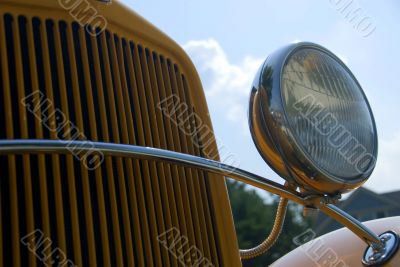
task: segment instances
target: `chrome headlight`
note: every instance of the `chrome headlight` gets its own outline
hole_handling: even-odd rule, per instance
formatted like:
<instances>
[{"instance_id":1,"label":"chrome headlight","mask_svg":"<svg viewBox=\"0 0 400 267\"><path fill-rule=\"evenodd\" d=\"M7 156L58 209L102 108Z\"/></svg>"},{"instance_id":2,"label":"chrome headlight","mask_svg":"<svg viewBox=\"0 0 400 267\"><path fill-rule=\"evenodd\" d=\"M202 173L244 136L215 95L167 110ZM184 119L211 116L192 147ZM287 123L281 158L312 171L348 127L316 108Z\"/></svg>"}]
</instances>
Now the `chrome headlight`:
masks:
<instances>
[{"instance_id":1,"label":"chrome headlight","mask_svg":"<svg viewBox=\"0 0 400 267\"><path fill-rule=\"evenodd\" d=\"M375 166L377 153L377 132L373 116L369 104L361 87L351 72L340 59L326 49L318 45L310 43L296 43L283 48L270 55L261 68L255 80L252 90L250 100L249 121L253 139L258 149L265 160L274 170L286 180L297 183L301 187L310 191L332 194L343 192L356 188L367 180Z\"/></svg>"}]
</instances>

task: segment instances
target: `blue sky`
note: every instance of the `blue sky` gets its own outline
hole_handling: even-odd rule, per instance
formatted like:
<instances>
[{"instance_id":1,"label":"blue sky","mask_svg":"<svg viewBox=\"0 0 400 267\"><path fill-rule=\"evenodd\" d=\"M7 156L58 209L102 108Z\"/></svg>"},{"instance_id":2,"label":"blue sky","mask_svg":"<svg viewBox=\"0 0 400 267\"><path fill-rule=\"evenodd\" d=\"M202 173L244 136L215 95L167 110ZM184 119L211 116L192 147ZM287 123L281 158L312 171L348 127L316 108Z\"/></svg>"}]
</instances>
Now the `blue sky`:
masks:
<instances>
[{"instance_id":1,"label":"blue sky","mask_svg":"<svg viewBox=\"0 0 400 267\"><path fill-rule=\"evenodd\" d=\"M247 125L247 112L248 96L251 83L259 66L267 56L277 48L294 41L309 41L321 44L339 56L354 73L367 95L375 115L379 137L379 151L377 167L366 186L378 192L386 192L400 189L400 179L397 168L400 163L400 84L398 80L400 76L400 2L395 0L379 1L341 0L267 1L255 0L244 1L230 0L212 1L208 0L198 1L177 0L161 1L148 0L144 1L123 0L123 2L158 27L185 48L197 67L203 83L216 136L240 164L241 168L251 171L280 182L283 182L263 161L254 147ZM351 21L351 15L346 17L347 12L358 10L359 17ZM342 12L344 5L350 6ZM363 24L357 25L364 18Z\"/></svg>"}]
</instances>

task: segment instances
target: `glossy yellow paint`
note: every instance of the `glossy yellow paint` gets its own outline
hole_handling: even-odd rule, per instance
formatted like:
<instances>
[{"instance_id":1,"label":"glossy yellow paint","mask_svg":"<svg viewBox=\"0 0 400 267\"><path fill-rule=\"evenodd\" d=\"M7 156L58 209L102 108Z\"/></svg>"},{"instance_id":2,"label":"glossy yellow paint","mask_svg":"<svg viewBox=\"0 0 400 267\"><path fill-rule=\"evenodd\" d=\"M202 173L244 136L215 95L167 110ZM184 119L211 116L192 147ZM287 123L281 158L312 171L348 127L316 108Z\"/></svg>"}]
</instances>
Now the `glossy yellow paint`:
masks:
<instances>
[{"instance_id":1,"label":"glossy yellow paint","mask_svg":"<svg viewBox=\"0 0 400 267\"><path fill-rule=\"evenodd\" d=\"M311 241L303 245L292 251L271 265L274 267L286 267L290 266L303 267L324 266L347 267L360 267L364 266L361 261L362 257L367 246L363 241L346 228L342 228L342 229L332 232ZM372 231L378 234L391 230L397 233L400 233L400 217L391 217L370 221L365 223ZM387 264L383 266L390 267L395 267L400 266L400 254L398 251ZM311 236L309 232L305 235Z\"/></svg>"},{"instance_id":2,"label":"glossy yellow paint","mask_svg":"<svg viewBox=\"0 0 400 267\"><path fill-rule=\"evenodd\" d=\"M60 108L68 119L73 117L76 124L91 140L152 146L198 155L216 154L215 140L203 151L158 111L155 104L174 93L196 112L203 124L211 129L211 123L200 79L191 61L183 50L170 38L140 16L117 1L107 5L94 0L87 1L107 23L106 30L110 35L103 34L98 37L87 37L83 27L74 30L71 25L77 21L60 3L71 2L60 0L0 0L0 56L2 108L5 112L0 115L5 127L1 129L7 139L32 137L27 122L30 116L15 100L15 95L20 99L27 95L24 72L29 71L31 91L42 90L51 101L58 97ZM155 234L177 226L183 235L217 266L241 266L235 230L225 183L222 177L172 165L118 158L105 158L104 171L89 172L71 156L52 155L48 158L41 154L34 160L29 154L22 157L8 156L3 160L7 169L7 178L0 175L0 179L7 179L7 197L0 198L0 267L8 266L5 257L16 267L26 262L34 267L38 260L21 245L20 238L35 229L39 216L44 237L56 237L57 247L71 255L78 266L97 266L100 262L107 266L178 266L178 259L157 244ZM319 239L326 248L335 252L339 260L350 266L360 266L365 244L348 230L342 228ZM43 44L40 61L43 69L43 81L38 78L37 62L39 58L34 45L36 35L28 29L26 37L29 66L21 52L20 28L17 23L11 23L16 52L11 60L7 48L4 18L5 13L14 18L22 17L30 30L35 19L41 22L37 31ZM276 262L274 266L317 266L325 259L303 248L295 250ZM390 229L399 232L399 227L393 229L400 221L398 217L367 223L377 234ZM46 137L43 125L34 121L34 138L40 139ZM10 80L9 60L15 61L15 82ZM400 266L400 256L396 255L388 266ZM73 63L68 73L63 70L68 60ZM55 255L47 255L46 263L50 263ZM60 37L60 27L65 27L65 36ZM44 20L63 22L45 25ZM51 131L49 138L56 139L57 135ZM49 41L54 43L52 51L48 46ZM49 40L48 30L55 35ZM66 140L72 137L65 131ZM34 163L36 175L31 173ZM81 197L75 192L79 186ZM183 116L190 117L189 110ZM76 63L79 54L80 66ZM73 225L70 230L65 225ZM96 96L98 103L92 101ZM57 79L52 76L56 71ZM53 106L48 112L55 111ZM83 91L86 97L80 97ZM19 210L22 204L24 211Z\"/></svg>"},{"instance_id":3,"label":"glossy yellow paint","mask_svg":"<svg viewBox=\"0 0 400 267\"><path fill-rule=\"evenodd\" d=\"M5 243L0 236L0 257L5 247L12 247L12 266L21 266L21 253L29 256L29 266L35 266L36 261L33 254L27 254L19 241L23 233L19 228L21 217L18 210L23 198L26 214L24 224L28 232L36 229L35 218L41 217L44 236L57 236L57 247L69 254L74 253L74 262L81 267L87 263L95 267L100 261L107 265L133 265L176 266L177 260L166 251L156 246L150 233L159 233L179 224L182 234L188 237L191 244L196 244L205 256L212 258L221 266L241 266L230 205L224 180L218 176L162 164L106 158L104 172L98 171L91 173L75 162L72 156L53 155L48 159L42 155L37 158L39 178L37 182L40 189L40 214L36 213L36 206L32 207L32 181L30 177L32 158L24 155L22 181L18 174L15 156L9 156L7 160L9 184L9 203L1 202L1 207L10 207L11 243ZM216 150L215 140L206 148L210 151L200 151L187 136L182 135L170 122L164 121L155 107L160 98L173 94L179 95L199 116L203 124L212 127L201 83L193 64L186 54L176 43L150 23L117 1L109 5L94 1L87 1L107 22L106 30L119 38L108 38L104 33L97 40L94 36L85 43L85 31L81 26L76 32L69 26L77 20L59 4L70 1L38 0L0 0L0 42L3 97L5 128L7 139L30 137L27 128L25 111L21 106L18 116L12 112L18 104L11 97L15 89L20 99L27 95L24 89L24 59L21 53L19 34L14 35L17 86L13 88L9 80L7 46L5 35L4 14L10 14L14 19L22 15L31 29L33 19L61 21L66 25L65 40L58 33L64 24L55 23L51 26L54 32L54 53L49 52L49 47L42 47L43 80L44 88L40 88L35 66L38 59L34 47L34 35L28 30L29 69L32 90L41 89L49 99L60 98L60 107L68 119L73 116L77 127L89 133L89 139L107 142L114 136L113 142L155 146L197 155ZM63 70L66 58L63 53L74 63L79 52L82 66L71 65L70 81ZM49 42L45 23L40 23L40 40L45 44ZM98 46L109 47L93 54L92 63L88 61L88 44L95 51L99 51ZM109 114L102 108L96 113L93 95L97 95L100 106L107 105ZM36 122L35 138L43 138L43 126ZM52 68L56 68L59 91L55 92ZM22 136L16 136L13 120L19 121ZM49 209L49 199L46 192L54 193L54 208ZM83 197L80 204L74 189L81 187ZM123 40L134 41L132 50L122 45ZM73 227L68 234L65 221L74 226L84 223L85 227ZM65 191L68 196L69 213L65 218ZM127 91L126 87L137 89L132 97ZM142 252L136 257L128 252L134 249ZM80 46L74 48L74 37L81 40ZM22 199L20 185L17 181L21 181L25 190ZM145 52L154 53L158 57L145 57ZM96 199L95 205L99 210L95 213L93 205L94 195ZM82 250L83 239L87 241L86 250ZM134 129L133 120L140 126L138 130ZM85 99L80 97L82 90L87 94ZM15 22L13 32L20 31ZM145 179L134 179L141 176L140 167ZM80 215L79 209L83 206L85 213ZM143 208L146 203L150 208L149 212ZM48 179L54 179L49 189ZM0 258L0 266L7 264ZM150 177L159 177L154 181L150 181ZM52 132L50 138L58 138ZM66 166L66 174L60 166ZM1 217L5 210L0 207ZM99 256L98 246L103 254ZM90 64L94 65L92 73ZM112 77L122 77L116 80Z\"/></svg>"}]
</instances>

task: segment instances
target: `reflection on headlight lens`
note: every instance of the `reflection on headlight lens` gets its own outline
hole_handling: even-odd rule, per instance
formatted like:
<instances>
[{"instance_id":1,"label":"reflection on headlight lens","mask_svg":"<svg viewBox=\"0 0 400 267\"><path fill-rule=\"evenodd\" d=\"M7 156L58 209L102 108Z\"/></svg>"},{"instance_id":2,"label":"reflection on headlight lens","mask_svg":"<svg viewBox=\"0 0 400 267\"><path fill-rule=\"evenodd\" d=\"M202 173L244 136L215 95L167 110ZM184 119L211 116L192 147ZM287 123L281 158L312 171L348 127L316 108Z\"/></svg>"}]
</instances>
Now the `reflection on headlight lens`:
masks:
<instances>
[{"instance_id":1,"label":"reflection on headlight lens","mask_svg":"<svg viewBox=\"0 0 400 267\"><path fill-rule=\"evenodd\" d=\"M282 92L285 109L291 130L295 137L296 141L303 151L308 155L309 159L326 172L337 177L350 179L359 177L363 173L369 169L375 159L376 150L375 145L376 134L371 115L365 98L359 85L343 66L329 55L316 49L306 48L297 51L287 60L282 72Z\"/></svg>"}]
</instances>

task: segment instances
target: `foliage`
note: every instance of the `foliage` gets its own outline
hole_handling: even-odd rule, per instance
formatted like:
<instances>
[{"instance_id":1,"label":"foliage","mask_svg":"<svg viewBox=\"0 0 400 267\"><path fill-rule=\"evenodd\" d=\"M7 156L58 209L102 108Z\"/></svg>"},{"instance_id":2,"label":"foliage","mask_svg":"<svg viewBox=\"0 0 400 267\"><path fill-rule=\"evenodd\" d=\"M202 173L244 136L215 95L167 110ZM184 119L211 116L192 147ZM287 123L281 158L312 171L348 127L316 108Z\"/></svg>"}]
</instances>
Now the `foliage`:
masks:
<instances>
[{"instance_id":1,"label":"foliage","mask_svg":"<svg viewBox=\"0 0 400 267\"><path fill-rule=\"evenodd\" d=\"M227 179L228 190L234 218L236 231L240 249L246 249L257 246L267 237L272 227L275 217L276 208L280 198L271 195L271 201L267 201L260 196L254 189L251 189L245 184ZM296 236L307 230L308 223L301 217L300 213L301 209L298 205L291 203L287 212L284 227L281 236L273 247L265 254L257 258L250 260L243 260L243 266L264 267L269 265L296 247L292 240Z\"/></svg>"}]
</instances>

